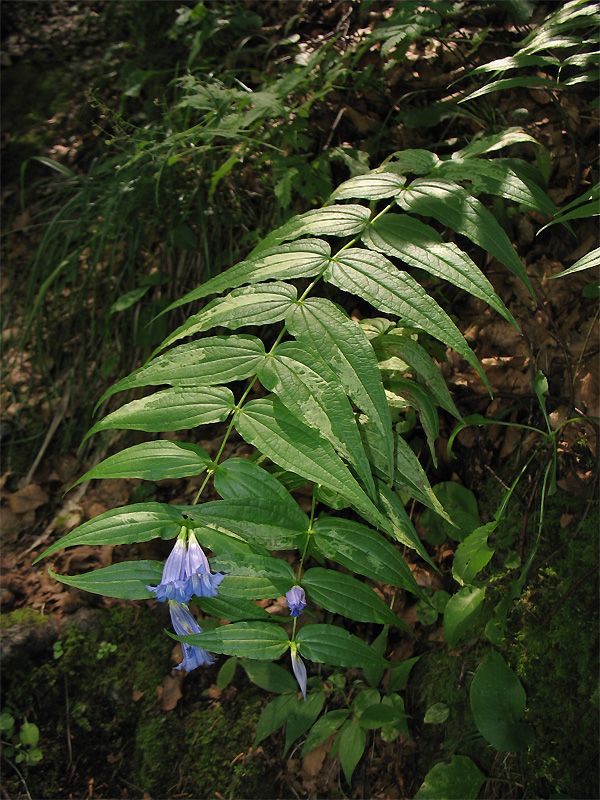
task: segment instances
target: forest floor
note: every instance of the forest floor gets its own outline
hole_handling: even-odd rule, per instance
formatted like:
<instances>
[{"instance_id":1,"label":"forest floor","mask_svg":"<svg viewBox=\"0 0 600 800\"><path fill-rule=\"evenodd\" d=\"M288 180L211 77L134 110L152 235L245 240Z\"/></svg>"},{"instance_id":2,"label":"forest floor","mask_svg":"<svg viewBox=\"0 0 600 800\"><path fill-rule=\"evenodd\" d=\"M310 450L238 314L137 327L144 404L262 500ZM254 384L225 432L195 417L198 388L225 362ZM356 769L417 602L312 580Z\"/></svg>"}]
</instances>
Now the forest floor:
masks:
<instances>
[{"instance_id":1,"label":"forest floor","mask_svg":"<svg viewBox=\"0 0 600 800\"><path fill-rule=\"evenodd\" d=\"M421 656L405 695L411 734L387 743L375 732L351 789L343 779L338 758L327 758L322 747L301 758L297 749L285 754L277 735L251 748L257 718L269 695L249 682L241 670L223 692L216 685L218 665L186 675L173 671L180 650L162 633L167 621L156 604L109 600L59 584L47 572L78 573L123 559L123 548L77 546L34 565L42 550L69 530L107 510L145 497L140 480L108 480L67 488L100 457L91 449L82 463L75 445L63 450L60 429L76 422L66 402L47 403L45 384L36 378L33 352L19 350L14 333L22 314L14 308L3 332L5 368L2 379L2 535L3 709L40 727L41 763L30 767L2 758L3 797L125 798L130 797L412 797L435 759L469 751L490 775L481 797L592 796L596 782L595 725L583 694L593 682L597 608L597 429L587 421L565 426L559 441L560 476L556 495L548 500L544 533L525 591L514 605L503 652L525 685L538 741L534 754L495 754L481 743L462 740L472 727L465 704L465 683L489 647L480 633L451 649L444 641L442 619L424 620L408 597L398 597L394 607L415 635L392 641L392 661ZM566 280L548 280L597 244L597 226L591 221L579 224L577 240L557 225L536 239L541 220L534 212L520 215L511 235L537 293L537 308L519 281L490 269L487 276L521 328L520 336L505 321L484 314L480 302L451 293L463 332L486 371L495 399L452 352L442 369L460 412L522 423L539 422L539 408L532 381L540 368L548 380L547 409L554 428L579 415L600 416L597 301L581 296L590 276L581 272ZM107 40L102 30L86 31L87 15L56 2L54 15L41 16L37 30L15 33L3 43L4 114L10 114L2 140L6 173L2 188L4 224L12 233L11 269L2 275L3 290L25 270L40 235L29 227L30 211L18 206L20 162L37 153L75 165L91 134L84 90L99 68ZM543 437L516 427L471 427L459 433L452 460L446 452L452 421L443 417L437 468L428 471L431 482L456 481L474 493L482 522L492 519L506 487ZM511 102L529 110L529 129L552 155L551 197L559 207L595 183L589 165L596 162L597 113L591 123L578 119L577 103L567 96L559 110L536 90L522 90ZM522 563L535 545L541 464L527 478L502 529L501 552L517 552ZM410 566L422 587L452 590L451 561L456 544L449 539L428 548L440 574L414 561ZM154 489L162 501L186 502L199 486L200 478L159 482ZM442 56L416 52L410 64L416 82L436 81ZM426 709L443 701L457 712L446 729L422 722ZM403 147L432 147L425 130L416 127L404 133ZM164 558L164 549L153 543L127 548L128 557ZM492 561L492 590L499 599L509 586L501 563ZM27 441L27 418L45 419L46 440ZM223 431L215 425L212 436L199 442L211 455L217 451ZM571 750L589 734L588 746L576 754ZM575 726L582 736L565 743ZM349 686L358 674L351 670L345 676ZM20 135L28 127L30 145Z\"/></svg>"}]
</instances>

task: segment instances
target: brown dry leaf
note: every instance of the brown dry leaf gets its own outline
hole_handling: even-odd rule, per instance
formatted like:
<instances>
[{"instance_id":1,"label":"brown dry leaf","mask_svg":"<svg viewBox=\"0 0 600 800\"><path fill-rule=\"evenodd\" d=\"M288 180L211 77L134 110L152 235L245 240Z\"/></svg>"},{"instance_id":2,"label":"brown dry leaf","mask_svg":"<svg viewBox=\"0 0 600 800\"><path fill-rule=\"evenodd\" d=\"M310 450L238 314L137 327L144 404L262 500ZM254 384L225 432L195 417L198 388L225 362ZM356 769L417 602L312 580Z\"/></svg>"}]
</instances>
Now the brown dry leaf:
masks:
<instances>
[{"instance_id":1,"label":"brown dry leaf","mask_svg":"<svg viewBox=\"0 0 600 800\"><path fill-rule=\"evenodd\" d=\"M218 700L222 697L222 692L216 684L212 684L208 689L208 693L209 697L213 700Z\"/></svg>"},{"instance_id":2,"label":"brown dry leaf","mask_svg":"<svg viewBox=\"0 0 600 800\"><path fill-rule=\"evenodd\" d=\"M169 675L165 676L162 686L158 686L156 689L160 707L164 711L170 711L174 709L182 696L181 685L183 677L180 672L177 676L173 677Z\"/></svg>"},{"instance_id":3,"label":"brown dry leaf","mask_svg":"<svg viewBox=\"0 0 600 800\"><path fill-rule=\"evenodd\" d=\"M1 512L1 517L2 523L0 527L0 539L3 545L11 544L17 541L23 528L23 519L18 517L10 508L3 506Z\"/></svg>"},{"instance_id":4,"label":"brown dry leaf","mask_svg":"<svg viewBox=\"0 0 600 800\"><path fill-rule=\"evenodd\" d=\"M132 693L132 701L137 702L144 696L145 692L135 689Z\"/></svg>"},{"instance_id":5,"label":"brown dry leaf","mask_svg":"<svg viewBox=\"0 0 600 800\"><path fill-rule=\"evenodd\" d=\"M334 733L318 746L313 749L303 757L301 771L307 790L312 792L318 788L314 780L315 776L319 773L323 766L328 752L332 745L337 733Z\"/></svg>"},{"instance_id":6,"label":"brown dry leaf","mask_svg":"<svg viewBox=\"0 0 600 800\"><path fill-rule=\"evenodd\" d=\"M570 514L563 514L560 519L560 524L563 529L567 527L573 521L574 517L574 515Z\"/></svg>"},{"instance_id":7,"label":"brown dry leaf","mask_svg":"<svg viewBox=\"0 0 600 800\"><path fill-rule=\"evenodd\" d=\"M12 494L8 495L8 502L13 513L16 514L24 514L29 511L33 511L40 506L48 502L48 496L39 485L33 483L20 490Z\"/></svg>"}]
</instances>

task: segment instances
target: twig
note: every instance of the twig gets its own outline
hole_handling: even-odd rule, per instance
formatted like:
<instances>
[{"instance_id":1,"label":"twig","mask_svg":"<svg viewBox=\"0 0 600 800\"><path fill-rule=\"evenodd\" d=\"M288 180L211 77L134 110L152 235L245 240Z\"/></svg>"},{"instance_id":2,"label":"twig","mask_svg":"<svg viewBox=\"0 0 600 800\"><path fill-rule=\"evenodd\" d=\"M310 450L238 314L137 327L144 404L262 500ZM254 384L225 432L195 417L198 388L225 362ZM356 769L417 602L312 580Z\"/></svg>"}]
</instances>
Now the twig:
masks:
<instances>
[{"instance_id":1,"label":"twig","mask_svg":"<svg viewBox=\"0 0 600 800\"><path fill-rule=\"evenodd\" d=\"M70 384L68 384L64 392L58 407L53 418L43 443L26 477L20 484L20 488L24 488L30 483L41 460L54 434L65 415L67 408L71 390Z\"/></svg>"},{"instance_id":2,"label":"twig","mask_svg":"<svg viewBox=\"0 0 600 800\"><path fill-rule=\"evenodd\" d=\"M11 765L18 775L22 783L26 793L28 800L32 800L31 796L28 789L27 784L22 774L15 764L5 756L3 756L7 762L7 763Z\"/></svg>"},{"instance_id":3,"label":"twig","mask_svg":"<svg viewBox=\"0 0 600 800\"><path fill-rule=\"evenodd\" d=\"M68 688L67 677L65 673L64 677L65 693L66 722L67 745L69 756L69 765L73 764L72 763L72 747L71 743L70 722L69 705Z\"/></svg>"}]
</instances>

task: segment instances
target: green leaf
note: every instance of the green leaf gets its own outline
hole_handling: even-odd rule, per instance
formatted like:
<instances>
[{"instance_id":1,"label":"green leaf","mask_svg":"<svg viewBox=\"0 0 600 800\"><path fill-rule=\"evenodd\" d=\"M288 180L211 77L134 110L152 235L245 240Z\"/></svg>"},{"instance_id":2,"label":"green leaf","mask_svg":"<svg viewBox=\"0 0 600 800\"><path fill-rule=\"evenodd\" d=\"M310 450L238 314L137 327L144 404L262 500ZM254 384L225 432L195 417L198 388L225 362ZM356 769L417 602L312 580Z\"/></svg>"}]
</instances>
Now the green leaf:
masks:
<instances>
[{"instance_id":1,"label":"green leaf","mask_svg":"<svg viewBox=\"0 0 600 800\"><path fill-rule=\"evenodd\" d=\"M223 593L226 597L228 592L227 583L230 576L253 577L261 577L269 579L274 585L280 589L278 596L285 594L294 584L296 580L293 570L286 561L270 556L261 556L257 554L250 554L246 557L240 556L230 556L223 554L215 557L212 561L213 570L228 573L223 585Z\"/></svg>"},{"instance_id":2,"label":"green leaf","mask_svg":"<svg viewBox=\"0 0 600 800\"><path fill-rule=\"evenodd\" d=\"M396 492L382 481L378 479L377 486L379 505L380 509L389 520L392 526L392 534L397 541L410 548L415 550L426 562L435 567L416 531L413 524Z\"/></svg>"},{"instance_id":3,"label":"green leaf","mask_svg":"<svg viewBox=\"0 0 600 800\"><path fill-rule=\"evenodd\" d=\"M344 199L357 198L375 201L395 196L405 184L406 179L391 172L379 172L375 171L364 175L358 175L341 184L332 194L331 199L336 201Z\"/></svg>"},{"instance_id":4,"label":"green leaf","mask_svg":"<svg viewBox=\"0 0 600 800\"><path fill-rule=\"evenodd\" d=\"M146 588L147 585L158 585L161 581L164 564L159 562L139 560L130 562L122 562L88 572L84 574L74 576L58 575L49 570L51 576L62 583L93 593L109 597L128 599L148 599L154 597L153 593Z\"/></svg>"},{"instance_id":5,"label":"green leaf","mask_svg":"<svg viewBox=\"0 0 600 800\"><path fill-rule=\"evenodd\" d=\"M339 753L341 765L348 784L351 784L352 775L356 766L360 760L364 752L366 745L366 732L357 722L351 722L341 730L339 737Z\"/></svg>"},{"instance_id":6,"label":"green leaf","mask_svg":"<svg viewBox=\"0 0 600 800\"><path fill-rule=\"evenodd\" d=\"M381 362L393 357L399 358L406 362L412 370L415 378L424 382L429 388L439 405L457 418L461 419L439 368L435 362L422 346L408 336L384 333L372 339L371 343L380 363L380 369L384 369Z\"/></svg>"},{"instance_id":7,"label":"green leaf","mask_svg":"<svg viewBox=\"0 0 600 800\"><path fill-rule=\"evenodd\" d=\"M469 94L458 101L460 103L467 101L471 101L494 92L506 89L519 88L544 88L546 87L557 88L557 82L548 78L533 76L521 76L512 78L505 78L494 81Z\"/></svg>"},{"instance_id":8,"label":"green leaf","mask_svg":"<svg viewBox=\"0 0 600 800\"><path fill-rule=\"evenodd\" d=\"M409 149L402 151L398 151L392 154L391 159L392 159L386 167L400 174L406 173L421 174L427 174L433 170L439 165L440 161L437 155L429 151L421 149Z\"/></svg>"},{"instance_id":9,"label":"green leaf","mask_svg":"<svg viewBox=\"0 0 600 800\"><path fill-rule=\"evenodd\" d=\"M270 692L276 693L293 692L297 691L297 683L294 677L285 669L279 665L270 662L249 660L245 660L241 662L251 682L263 689Z\"/></svg>"},{"instance_id":10,"label":"green leaf","mask_svg":"<svg viewBox=\"0 0 600 800\"><path fill-rule=\"evenodd\" d=\"M144 443L128 448L106 459L82 476L73 486L91 479L118 478L139 478L153 481L199 475L212 463L210 457L202 447L193 444L167 441L167 440Z\"/></svg>"},{"instance_id":11,"label":"green leaf","mask_svg":"<svg viewBox=\"0 0 600 800\"><path fill-rule=\"evenodd\" d=\"M428 773L423 783L414 797L414 800L475 800L479 796L479 792L486 778L469 757L457 755L453 755L449 764L443 763L436 764Z\"/></svg>"},{"instance_id":12,"label":"green leaf","mask_svg":"<svg viewBox=\"0 0 600 800\"><path fill-rule=\"evenodd\" d=\"M231 458L215 466L214 485L218 493L226 500L235 500L247 498L258 498L279 505L284 504L289 512L295 516L294 529L304 528L307 522L307 516L299 507L289 492L276 477L249 459L243 458Z\"/></svg>"},{"instance_id":13,"label":"green leaf","mask_svg":"<svg viewBox=\"0 0 600 800\"><path fill-rule=\"evenodd\" d=\"M371 213L369 209L363 206L354 204L335 205L313 210L292 218L279 228L269 234L252 252L249 258L253 260L270 248L280 244L281 242L294 240L306 234L318 236L329 235L341 237L356 235L362 231L370 218Z\"/></svg>"},{"instance_id":14,"label":"green leaf","mask_svg":"<svg viewBox=\"0 0 600 800\"><path fill-rule=\"evenodd\" d=\"M277 347L271 358L266 359L258 374L259 379L265 388L275 393L286 407L301 420L321 433L353 468L373 500L375 492L371 470L364 450L351 405L333 370L319 359L314 357L304 348L294 342L286 342Z\"/></svg>"},{"instance_id":15,"label":"green leaf","mask_svg":"<svg viewBox=\"0 0 600 800\"><path fill-rule=\"evenodd\" d=\"M317 298L306 300L294 306L286 318L286 324L291 334L309 351L316 354L335 371L345 391L372 421L380 436L387 463L387 473L391 470L393 447L390 414L377 362L372 348L361 327L327 299Z\"/></svg>"},{"instance_id":16,"label":"green leaf","mask_svg":"<svg viewBox=\"0 0 600 800\"><path fill-rule=\"evenodd\" d=\"M188 509L195 519L203 525L236 534L250 542L256 542L271 550L280 550L298 547L302 535L308 531L309 520L298 507L292 509L285 503L262 497L248 497L231 500L222 500L207 502Z\"/></svg>"},{"instance_id":17,"label":"green leaf","mask_svg":"<svg viewBox=\"0 0 600 800\"><path fill-rule=\"evenodd\" d=\"M452 159L441 163L438 173L441 177L458 182L470 181L476 194L485 193L499 196L528 208L553 216L557 213L557 208L544 191L533 183L529 185L516 175L509 165L500 160L494 160L467 158L463 160Z\"/></svg>"},{"instance_id":18,"label":"green leaf","mask_svg":"<svg viewBox=\"0 0 600 800\"><path fill-rule=\"evenodd\" d=\"M227 596L221 592L215 597L202 597L194 599L194 603L200 606L203 612L218 619L231 621L268 620L284 620L285 618L274 616L253 601Z\"/></svg>"},{"instance_id":19,"label":"green leaf","mask_svg":"<svg viewBox=\"0 0 600 800\"><path fill-rule=\"evenodd\" d=\"M297 697L297 705L291 709L286 724L286 731L284 749L284 757L287 752L291 744L307 730L315 721L322 709L324 702L324 691L315 691L309 693L305 701Z\"/></svg>"},{"instance_id":20,"label":"green leaf","mask_svg":"<svg viewBox=\"0 0 600 800\"><path fill-rule=\"evenodd\" d=\"M326 264L331 252L329 244L321 239L308 239L262 251L258 256L242 261L202 284L168 307L165 312L189 302L247 284L254 284L268 280L291 280L304 277L312 277L318 274Z\"/></svg>"},{"instance_id":21,"label":"green leaf","mask_svg":"<svg viewBox=\"0 0 600 800\"><path fill-rule=\"evenodd\" d=\"M473 137L469 144L454 154L452 158L471 158L501 149L515 144L528 142L537 145L538 143L532 136L519 127L514 127L505 129L499 133L486 136L482 135L477 135Z\"/></svg>"},{"instance_id":22,"label":"green leaf","mask_svg":"<svg viewBox=\"0 0 600 800\"><path fill-rule=\"evenodd\" d=\"M493 549L489 548L487 544L487 537L494 529L497 523L491 522L476 529L460 543L455 552L452 567L452 574L455 580L462 585L470 584L475 576L487 565L494 553Z\"/></svg>"},{"instance_id":23,"label":"green leaf","mask_svg":"<svg viewBox=\"0 0 600 800\"><path fill-rule=\"evenodd\" d=\"M221 691L227 687L231 682L235 674L238 661L237 657L231 657L224 662L219 671L217 679L217 686Z\"/></svg>"},{"instance_id":24,"label":"green leaf","mask_svg":"<svg viewBox=\"0 0 600 800\"><path fill-rule=\"evenodd\" d=\"M217 298L206 305L202 311L188 318L186 322L178 328L159 346L158 351L162 350L182 338L219 326L235 329L246 326L271 324L282 320L290 307L296 299L296 288L280 281L239 288L222 298Z\"/></svg>"},{"instance_id":25,"label":"green leaf","mask_svg":"<svg viewBox=\"0 0 600 800\"><path fill-rule=\"evenodd\" d=\"M399 376L395 376L386 381L386 388L389 394L400 398L418 411L421 424L425 433L433 464L437 469L437 458L435 450L435 442L439 434L439 420L433 397L427 388L410 379Z\"/></svg>"},{"instance_id":26,"label":"green leaf","mask_svg":"<svg viewBox=\"0 0 600 800\"><path fill-rule=\"evenodd\" d=\"M476 499L472 492L465 487L453 481L437 483L433 489L436 497L449 515L454 525L448 524L447 520L440 519L438 514L427 511L423 513L421 521L426 530L437 532L443 537L447 536L456 541L462 541L481 525Z\"/></svg>"},{"instance_id":27,"label":"green leaf","mask_svg":"<svg viewBox=\"0 0 600 800\"><path fill-rule=\"evenodd\" d=\"M94 425L85 436L84 442L96 432L109 429L128 429L158 432L188 429L202 425L222 421L230 414L236 404L233 394L227 387L217 386L198 389L189 389L176 387L165 389L143 398L131 402L111 413Z\"/></svg>"},{"instance_id":28,"label":"green leaf","mask_svg":"<svg viewBox=\"0 0 600 800\"><path fill-rule=\"evenodd\" d=\"M176 537L186 522L178 506L156 503L141 503L110 510L88 521L63 537L48 548L38 557L34 563L63 548L78 545L114 545L144 542L159 537L166 540Z\"/></svg>"},{"instance_id":29,"label":"green leaf","mask_svg":"<svg viewBox=\"0 0 600 800\"><path fill-rule=\"evenodd\" d=\"M313 527L312 541L323 555L357 573L386 584L406 589L418 595L420 590L407 563L398 550L379 533L359 523L338 517L325 516L318 518Z\"/></svg>"},{"instance_id":30,"label":"green leaf","mask_svg":"<svg viewBox=\"0 0 600 800\"><path fill-rule=\"evenodd\" d=\"M391 611L384 601L373 589L352 576L335 571L318 567L308 569L302 578L301 584L308 594L309 598L330 612L339 614L358 621L395 625L406 630L410 630L401 619Z\"/></svg>"},{"instance_id":31,"label":"green leaf","mask_svg":"<svg viewBox=\"0 0 600 800\"><path fill-rule=\"evenodd\" d=\"M411 275L398 270L381 255L381 251L430 271L432 263L447 265L444 259L437 258L435 249L443 246L434 242L417 246L414 242L415 231L419 231L420 221L394 214L379 218L368 230L364 238L365 243L373 252L373 271L376 276L383 273L375 271L375 263L379 263L382 269L385 261L385 279L389 284L392 279L395 285L394 293L398 296L394 300L384 292L384 299L389 300L390 304L379 301L377 307L389 313L395 313L411 325L423 330L450 347L465 358L485 381L485 376L481 366L459 330L448 316ZM369 297L377 298L376 287L372 286L373 292L369 291Z\"/></svg>"},{"instance_id":32,"label":"green leaf","mask_svg":"<svg viewBox=\"0 0 600 800\"><path fill-rule=\"evenodd\" d=\"M383 665L389 667L390 663L376 654L365 642L341 628L331 624L306 624L295 637L300 649L300 654L306 659L335 666L354 667L361 667L370 666L379 667Z\"/></svg>"},{"instance_id":33,"label":"green leaf","mask_svg":"<svg viewBox=\"0 0 600 800\"><path fill-rule=\"evenodd\" d=\"M297 696L294 694L283 694L271 701L264 709L258 722L255 738L253 744L253 748L285 724L290 713L297 703Z\"/></svg>"},{"instance_id":34,"label":"green leaf","mask_svg":"<svg viewBox=\"0 0 600 800\"><path fill-rule=\"evenodd\" d=\"M239 622L222 626L213 630L186 636L179 636L175 634L168 633L173 639L217 653L262 660L275 660L289 648L289 640L286 632L276 624L264 622Z\"/></svg>"},{"instance_id":35,"label":"green leaf","mask_svg":"<svg viewBox=\"0 0 600 800\"><path fill-rule=\"evenodd\" d=\"M273 397L248 402L236 415L235 422L237 430L245 440L256 447L265 455L283 468L329 488L348 498L358 509L379 515L378 511L360 487L327 440L316 431L298 420L289 410Z\"/></svg>"},{"instance_id":36,"label":"green leaf","mask_svg":"<svg viewBox=\"0 0 600 800\"><path fill-rule=\"evenodd\" d=\"M227 599L233 598L249 600L272 599L281 597L297 582L286 577L279 577L275 575L268 577L257 575L250 576L240 575L227 575L219 588L220 595ZM269 614L270 619L274 617Z\"/></svg>"},{"instance_id":37,"label":"green leaf","mask_svg":"<svg viewBox=\"0 0 600 800\"><path fill-rule=\"evenodd\" d=\"M401 664L394 664L394 669L392 669L388 682L387 689L388 692L397 692L404 688L409 678L410 672L415 663L421 658L421 656L417 656L400 663Z\"/></svg>"},{"instance_id":38,"label":"green leaf","mask_svg":"<svg viewBox=\"0 0 600 800\"><path fill-rule=\"evenodd\" d=\"M392 724L401 716L396 708L390 705L374 704L365 709L360 716L358 720L359 725L366 730L372 730Z\"/></svg>"},{"instance_id":39,"label":"green leaf","mask_svg":"<svg viewBox=\"0 0 600 800\"><path fill-rule=\"evenodd\" d=\"M301 750L301 757L303 757L309 752L330 737L343 723L347 718L349 714L349 709L341 709L328 712L315 722L308 735Z\"/></svg>"},{"instance_id":40,"label":"green leaf","mask_svg":"<svg viewBox=\"0 0 600 800\"><path fill-rule=\"evenodd\" d=\"M110 315L127 309L139 301L146 293L149 290L150 286L146 285L137 288L120 296L110 307Z\"/></svg>"},{"instance_id":41,"label":"green leaf","mask_svg":"<svg viewBox=\"0 0 600 800\"><path fill-rule=\"evenodd\" d=\"M424 718L424 722L428 724L440 724L446 721L450 712L449 707L444 703L440 702L434 704L427 709Z\"/></svg>"},{"instance_id":42,"label":"green leaf","mask_svg":"<svg viewBox=\"0 0 600 800\"><path fill-rule=\"evenodd\" d=\"M534 736L531 726L518 721L525 711L526 699L525 692L518 678L497 652L492 651L479 666L472 680L470 691L470 705L477 726L482 735L498 750L511 752L521 750L533 744Z\"/></svg>"},{"instance_id":43,"label":"green leaf","mask_svg":"<svg viewBox=\"0 0 600 800\"><path fill-rule=\"evenodd\" d=\"M472 626L480 614L485 592L485 589L466 586L456 594L451 597L446 606L444 614L444 638L450 646L454 646L465 632Z\"/></svg>"},{"instance_id":44,"label":"green leaf","mask_svg":"<svg viewBox=\"0 0 600 800\"><path fill-rule=\"evenodd\" d=\"M596 248L578 260L569 268L557 274L549 276L549 279L553 279L566 276L577 272L592 268L598 268L600 265L600 248Z\"/></svg>"},{"instance_id":45,"label":"green leaf","mask_svg":"<svg viewBox=\"0 0 600 800\"><path fill-rule=\"evenodd\" d=\"M196 388L200 386L210 386L245 379L255 374L258 365L265 356L264 346L261 340L253 336L233 334L227 337L211 337L181 345L154 359L117 383L103 394L97 406L117 392L137 387L166 384L176 386Z\"/></svg>"},{"instance_id":46,"label":"green leaf","mask_svg":"<svg viewBox=\"0 0 600 800\"><path fill-rule=\"evenodd\" d=\"M459 233L465 235L507 266L509 270L523 281L534 299L534 292L526 272L522 264L503 229L490 212L475 198L470 195L461 187L451 181L427 179L417 179L397 197L396 202L407 211L426 216L430 216Z\"/></svg>"}]
</instances>

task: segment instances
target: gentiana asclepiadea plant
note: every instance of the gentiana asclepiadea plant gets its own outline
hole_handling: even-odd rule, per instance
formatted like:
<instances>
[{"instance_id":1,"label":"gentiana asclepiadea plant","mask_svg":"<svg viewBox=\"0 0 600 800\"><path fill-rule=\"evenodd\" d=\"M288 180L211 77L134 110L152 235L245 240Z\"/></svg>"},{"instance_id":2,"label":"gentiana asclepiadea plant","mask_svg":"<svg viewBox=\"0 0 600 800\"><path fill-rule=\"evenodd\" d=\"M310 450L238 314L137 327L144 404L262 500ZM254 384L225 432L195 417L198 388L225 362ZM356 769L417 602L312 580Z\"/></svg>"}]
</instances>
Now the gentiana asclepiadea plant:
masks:
<instances>
[{"instance_id":1,"label":"gentiana asclepiadea plant","mask_svg":"<svg viewBox=\"0 0 600 800\"><path fill-rule=\"evenodd\" d=\"M383 658L388 628L408 629L367 581L396 586L427 602L398 546L409 548L432 564L403 504L410 498L448 519L415 454L393 424L390 409L411 407L419 416L433 460L439 427L436 404L461 420L430 351L431 339L457 351L487 386L483 369L456 325L408 269L444 279L481 300L516 327L513 317L471 256L425 220L462 235L500 261L533 292L525 270L503 229L476 195L484 192L551 216L556 210L545 194L518 171L514 161L495 157L502 147L535 140L517 128L500 134L481 138L447 158L420 149L395 153L378 169L353 177L337 188L326 206L294 217L263 240L245 260L188 293L175 306L214 297L166 339L147 363L106 391L102 402L118 392L147 387L163 387L126 403L96 423L87 436L112 428L160 433L223 423L224 435L215 459L197 444L157 438L120 451L101 462L80 479L137 478L149 481L205 475L200 489L187 506L147 501L111 510L84 523L45 551L44 558L68 546L132 544L158 538L176 541L166 564L145 560L122 562L78 576L54 575L63 583L110 597L167 601L175 633L184 648L184 670L212 662L213 653L243 659L249 673L280 687L278 728L305 701L308 726L318 717L324 701L318 678L311 677L315 664L360 668L377 683L386 667L397 673L400 688L409 672ZM343 735L360 755L366 729L407 725L400 696L384 701L368 694L352 721L339 719ZM380 316L358 322L328 297L336 289L336 297L357 296ZM372 646L340 625L340 618L383 625L385 631ZM260 672L258 662L274 662L288 653L304 701L291 689L279 666ZM222 458L233 431L256 450L253 458ZM271 615L253 601L286 596L290 617ZM298 505L290 489L312 483L312 503L308 514ZM202 632L189 607L197 604L205 615L227 622ZM319 608L338 616L337 624L314 621ZM210 480L221 500L204 500ZM344 770L349 780L356 763L346 757ZM265 341L245 328L265 331Z\"/></svg>"}]
</instances>

